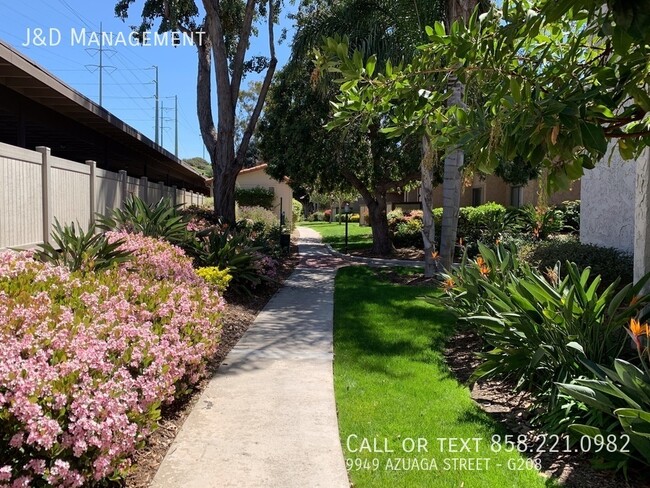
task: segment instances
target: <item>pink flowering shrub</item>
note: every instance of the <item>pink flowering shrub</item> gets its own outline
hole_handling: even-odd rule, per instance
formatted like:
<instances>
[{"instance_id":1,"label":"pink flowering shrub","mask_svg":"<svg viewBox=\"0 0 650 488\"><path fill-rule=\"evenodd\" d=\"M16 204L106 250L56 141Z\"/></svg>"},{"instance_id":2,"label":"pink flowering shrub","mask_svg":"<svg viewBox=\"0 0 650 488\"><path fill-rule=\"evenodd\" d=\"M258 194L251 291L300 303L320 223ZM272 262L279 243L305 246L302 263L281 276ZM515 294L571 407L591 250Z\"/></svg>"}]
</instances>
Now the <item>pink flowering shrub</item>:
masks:
<instances>
[{"instance_id":1,"label":"pink flowering shrub","mask_svg":"<svg viewBox=\"0 0 650 488\"><path fill-rule=\"evenodd\" d=\"M179 249L169 244L135 235L129 236L124 246L134 251L135 260L104 272L80 274L34 260L31 253L0 252L0 417L0 486L82 486L106 478L118 478L129 467L129 458L156 426L161 406L184 394L203 375L206 360L213 354L218 344L223 300L192 271L191 262Z\"/></svg>"},{"instance_id":2,"label":"pink flowering shrub","mask_svg":"<svg viewBox=\"0 0 650 488\"><path fill-rule=\"evenodd\" d=\"M110 232L105 233L110 243L120 240L125 241L118 249L130 252L132 256L131 260L121 266L129 268L135 267L141 275L154 279L162 279L179 280L194 283L202 282L193 269L192 259L186 255L182 249L165 241L139 234L132 234L125 232Z\"/></svg>"},{"instance_id":3,"label":"pink flowering shrub","mask_svg":"<svg viewBox=\"0 0 650 488\"><path fill-rule=\"evenodd\" d=\"M278 269L279 265L277 261L271 257L255 252L254 257L253 265L258 274L262 277L271 280L275 280L278 276Z\"/></svg>"}]
</instances>

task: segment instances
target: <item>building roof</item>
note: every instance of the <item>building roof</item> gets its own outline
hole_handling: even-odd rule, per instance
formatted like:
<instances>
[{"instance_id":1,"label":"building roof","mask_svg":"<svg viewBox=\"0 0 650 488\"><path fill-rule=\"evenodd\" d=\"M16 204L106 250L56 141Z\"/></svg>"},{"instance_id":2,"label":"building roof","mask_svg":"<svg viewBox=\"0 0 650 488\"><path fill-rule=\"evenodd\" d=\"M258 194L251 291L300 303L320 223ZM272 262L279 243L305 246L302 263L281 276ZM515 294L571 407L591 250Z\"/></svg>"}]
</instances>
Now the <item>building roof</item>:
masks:
<instances>
[{"instance_id":1,"label":"building roof","mask_svg":"<svg viewBox=\"0 0 650 488\"><path fill-rule=\"evenodd\" d=\"M151 180L165 181L194 190L205 192L205 179L187 164L102 107L72 88L5 42L0 41L0 87L4 89L0 101L0 113L0 141L13 143L18 110L22 111L21 102L29 106L31 119L29 128L30 142L51 147L54 155L79 160L95 159L100 167L112 170L126 169L131 176L147 176ZM11 91L20 94L18 101L11 100ZM40 125L34 123L35 118L40 121L41 112L44 123Z\"/></svg>"},{"instance_id":2,"label":"building roof","mask_svg":"<svg viewBox=\"0 0 650 488\"><path fill-rule=\"evenodd\" d=\"M268 163L263 163L252 167L243 169L239 172L238 176L252 173L264 170L268 167ZM207 186L211 186L212 182L213 182L214 178L208 178L206 181ZM286 177L284 177L281 182L288 184L290 180ZM274 178L269 175L270 179L274 179Z\"/></svg>"}]
</instances>

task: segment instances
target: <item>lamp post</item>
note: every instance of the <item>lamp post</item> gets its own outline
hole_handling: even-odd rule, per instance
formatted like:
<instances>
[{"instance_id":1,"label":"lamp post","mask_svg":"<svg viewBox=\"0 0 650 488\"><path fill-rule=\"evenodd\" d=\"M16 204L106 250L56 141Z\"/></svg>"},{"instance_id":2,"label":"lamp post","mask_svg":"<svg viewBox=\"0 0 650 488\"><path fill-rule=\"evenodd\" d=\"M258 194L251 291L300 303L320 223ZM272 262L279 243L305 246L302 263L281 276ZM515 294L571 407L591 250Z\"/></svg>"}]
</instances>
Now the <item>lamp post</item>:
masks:
<instances>
[{"instance_id":1,"label":"lamp post","mask_svg":"<svg viewBox=\"0 0 650 488\"><path fill-rule=\"evenodd\" d=\"M348 254L348 232L349 216L352 211L349 202L345 202L343 212L345 216L345 254Z\"/></svg>"}]
</instances>

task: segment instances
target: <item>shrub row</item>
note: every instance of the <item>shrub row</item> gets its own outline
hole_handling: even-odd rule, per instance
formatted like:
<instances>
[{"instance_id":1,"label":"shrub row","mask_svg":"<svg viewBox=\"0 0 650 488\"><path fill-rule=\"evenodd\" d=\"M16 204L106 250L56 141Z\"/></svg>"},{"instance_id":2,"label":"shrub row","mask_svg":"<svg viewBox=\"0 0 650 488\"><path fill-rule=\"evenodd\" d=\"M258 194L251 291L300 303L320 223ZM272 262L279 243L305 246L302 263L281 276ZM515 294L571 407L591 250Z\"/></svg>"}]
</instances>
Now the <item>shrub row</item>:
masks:
<instances>
[{"instance_id":1,"label":"shrub row","mask_svg":"<svg viewBox=\"0 0 650 488\"><path fill-rule=\"evenodd\" d=\"M235 193L235 200L239 205L251 207L258 206L271 210L273 208L273 204L275 197L275 192L271 189L258 186L254 188L236 188Z\"/></svg>"},{"instance_id":2,"label":"shrub row","mask_svg":"<svg viewBox=\"0 0 650 488\"><path fill-rule=\"evenodd\" d=\"M555 266L542 273L517 257L518 252L513 245L509 250L500 243L493 249L479 243L479 254L473 261L465 255L460 267L447 276L444 286L447 293L446 305L458 315L461 322L475 329L489 347L480 354L482 363L473 374L472 380L496 377L510 379L517 389L525 389L535 394L537 410L543 410L537 419L550 432L570 432L574 441L583 436L591 437L594 448L613 438L609 450L600 449L598 456L605 457L612 467L621 467L633 460L650 464L650 443L646 434L650 429L650 354L648 342L650 327L642 322L643 311L650 301L650 295L640 293L650 274L634 285L619 286L620 277L602 290L600 277L570 262ZM621 452L624 444L628 452Z\"/></svg>"},{"instance_id":3,"label":"shrub row","mask_svg":"<svg viewBox=\"0 0 650 488\"><path fill-rule=\"evenodd\" d=\"M123 233L110 233L109 240L122 243L120 248L133 254L130 261L103 271L70 271L66 268L37 261L32 253L0 252L0 376L0 450L3 454L0 469L0 482L17 486L84 486L106 478L117 479L129 466L129 458L156 426L161 406L185 394L203 373L206 361L214 352L219 340L221 317L224 303L219 294L194 272L191 260L177 247L153 238Z\"/></svg>"}]
</instances>

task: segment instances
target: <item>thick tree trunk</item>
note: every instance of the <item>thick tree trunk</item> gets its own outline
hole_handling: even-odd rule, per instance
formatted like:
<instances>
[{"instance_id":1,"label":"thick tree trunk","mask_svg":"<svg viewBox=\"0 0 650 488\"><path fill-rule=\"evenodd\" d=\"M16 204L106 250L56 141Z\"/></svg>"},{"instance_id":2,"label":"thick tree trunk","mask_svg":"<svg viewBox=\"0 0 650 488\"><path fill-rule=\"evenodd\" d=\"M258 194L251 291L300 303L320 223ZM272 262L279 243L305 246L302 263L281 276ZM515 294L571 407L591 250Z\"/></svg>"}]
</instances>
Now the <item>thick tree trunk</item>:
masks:
<instances>
[{"instance_id":1,"label":"thick tree trunk","mask_svg":"<svg viewBox=\"0 0 650 488\"><path fill-rule=\"evenodd\" d=\"M464 152L457 147L445 160L444 165L443 194L443 218L441 232L440 255L440 264L445 269L450 270L452 266L456 241L461 189L461 176L460 171L464 162ZM457 20L466 23L479 0L447 0L447 31L450 32L452 23ZM459 105L463 104L464 85L453 78L449 83L449 88L453 92L448 102L449 105Z\"/></svg>"},{"instance_id":2,"label":"thick tree trunk","mask_svg":"<svg viewBox=\"0 0 650 488\"><path fill-rule=\"evenodd\" d=\"M464 162L464 153L461 149L456 149L445 158L444 167L443 192L443 213L441 230L440 259L441 264L444 269L450 270L453 262L457 233L458 220L460 203L461 183L461 175L460 171ZM462 97L464 89L463 85L455 79L451 87L453 92L449 102L450 105L458 105L462 103Z\"/></svg>"},{"instance_id":3,"label":"thick tree trunk","mask_svg":"<svg viewBox=\"0 0 650 488\"><path fill-rule=\"evenodd\" d=\"M387 218L387 210L385 195L366 201L368 207L372 225L373 246L371 251L375 254L383 256L391 254L394 249L390 239Z\"/></svg>"},{"instance_id":4,"label":"thick tree trunk","mask_svg":"<svg viewBox=\"0 0 650 488\"><path fill-rule=\"evenodd\" d=\"M228 164L227 160L216 159L216 165L213 161L214 174L219 176L214 178L213 183L213 191L215 212L227 222L232 223L236 222L235 209L235 189L237 176L241 168L236 166L232 163ZM218 164L222 161L227 162L224 165Z\"/></svg>"},{"instance_id":5,"label":"thick tree trunk","mask_svg":"<svg viewBox=\"0 0 650 488\"><path fill-rule=\"evenodd\" d=\"M376 254L385 256L391 254L394 249L390 238L387 219L387 209L386 194L388 190L393 185L379 185L375 189L373 194L366 188L361 180L353 173L347 170L340 171L344 177L361 195L369 211L369 218L372 230L373 240L372 252ZM407 178L408 182L415 178Z\"/></svg>"},{"instance_id":6,"label":"thick tree trunk","mask_svg":"<svg viewBox=\"0 0 650 488\"><path fill-rule=\"evenodd\" d=\"M433 162L432 153L428 137L423 135L422 142L421 183L421 198L423 214L423 227L422 232L424 247L424 277L433 277L438 271L438 259L435 253L435 224L432 211L433 207Z\"/></svg>"}]
</instances>

